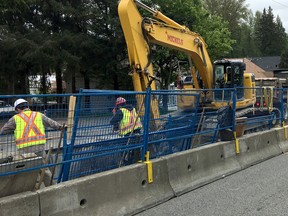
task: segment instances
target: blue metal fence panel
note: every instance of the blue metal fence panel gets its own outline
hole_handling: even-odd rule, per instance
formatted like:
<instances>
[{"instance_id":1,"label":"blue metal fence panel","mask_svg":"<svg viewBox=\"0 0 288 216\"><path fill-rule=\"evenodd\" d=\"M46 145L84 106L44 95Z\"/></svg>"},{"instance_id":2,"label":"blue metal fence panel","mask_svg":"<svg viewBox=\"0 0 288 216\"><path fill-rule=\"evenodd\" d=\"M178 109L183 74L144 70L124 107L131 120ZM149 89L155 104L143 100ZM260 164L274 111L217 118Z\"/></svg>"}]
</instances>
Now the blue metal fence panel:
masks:
<instances>
[{"instance_id":1,"label":"blue metal fence panel","mask_svg":"<svg viewBox=\"0 0 288 216\"><path fill-rule=\"evenodd\" d=\"M73 134L70 142L67 147L67 154L64 155L63 160L72 160L74 161L63 166L63 181L75 178L81 176L88 175L106 170L133 163L135 162L135 152L141 154L143 146L141 143L144 136L135 134L125 137L120 136L116 131L113 131L113 127L110 123L115 105L116 98L120 96L126 99L127 103L137 107L137 100L144 93L126 92L116 92L90 91L82 90L80 95L77 99L77 107L75 112ZM139 116L139 119L143 120L143 116Z\"/></svg>"},{"instance_id":2,"label":"blue metal fence panel","mask_svg":"<svg viewBox=\"0 0 288 216\"><path fill-rule=\"evenodd\" d=\"M227 94L223 88L215 95L218 101L224 101L228 105L218 110L202 108L202 104L206 101L202 98L203 92L194 90L168 91L152 91L147 88L147 92L91 90L81 90L79 94L47 95L26 95L0 96L0 123L2 127L15 113L13 106L14 101L20 97L29 100L31 110L40 112L62 124L68 122L69 106L69 100L70 96L76 97L77 101L74 115L69 115L73 118L72 129L72 134L64 132L64 139L60 140L61 131L50 129L46 130L47 143L45 148L47 153L52 146L51 156L48 163L31 165L24 169L15 169L14 173L47 167L51 169L56 166L56 172L54 176L54 183L57 177L57 182L65 181L131 164L144 159L145 151L150 151L150 157L155 158L165 155L213 143L224 138L234 139L233 132L238 127L245 124L245 129L251 129L260 124L265 124L271 127L276 123L284 122L287 118L287 89L276 89L279 93L279 101L274 100L272 112L265 106L259 108L257 112L252 112L242 121L237 120L236 108L233 104L240 99L237 89L227 89ZM122 97L137 110L143 126L139 134L133 134L129 136L121 136L110 123L114 112L116 97ZM0 162L9 163L9 155L16 159L19 155L15 146L14 134L1 135L0 152ZM159 112L159 116L150 115L150 107L152 103ZM0 176L8 175L13 173L2 170ZM1 112L1 102L3 108L7 108L5 112ZM150 102L156 98L157 104ZM256 130L262 130L258 126ZM60 141L60 148L58 147Z\"/></svg>"}]
</instances>

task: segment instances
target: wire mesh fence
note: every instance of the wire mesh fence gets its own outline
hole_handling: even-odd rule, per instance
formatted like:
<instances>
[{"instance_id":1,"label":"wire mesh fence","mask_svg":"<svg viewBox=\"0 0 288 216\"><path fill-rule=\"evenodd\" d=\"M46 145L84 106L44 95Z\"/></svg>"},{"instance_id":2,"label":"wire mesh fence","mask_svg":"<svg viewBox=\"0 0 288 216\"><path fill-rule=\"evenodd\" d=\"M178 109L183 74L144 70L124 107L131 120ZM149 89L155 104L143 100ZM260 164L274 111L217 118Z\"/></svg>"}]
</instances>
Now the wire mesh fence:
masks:
<instances>
[{"instance_id":1,"label":"wire mesh fence","mask_svg":"<svg viewBox=\"0 0 288 216\"><path fill-rule=\"evenodd\" d=\"M150 158L155 158L165 155L194 148L223 140L234 140L235 136L233 132L237 132L236 138L243 134L271 128L276 125L281 125L287 117L287 89L275 89L272 96L272 91L255 96L255 104L248 108L238 109L236 103L243 100L244 93L256 90L222 89L212 91L214 101L224 104L218 110L208 106L207 92L193 90L136 92L124 91L83 90L79 94L51 95L28 95L6 96L0 97L0 104L2 108L0 115L0 122L2 129L4 124L16 118L15 109L13 105L17 98L22 98L28 101L29 109L56 121L59 125L67 127L56 128L45 127L45 135L44 148L39 150L36 144L27 153L18 148L15 141L23 136L26 125L34 134L41 128L37 122L23 120L23 124L21 133L17 133L15 121L8 133L2 133L0 143L0 176L10 176L25 172L45 173L34 176L36 182L52 184L57 183L139 162L144 161L146 152L150 151ZM274 92L278 92L276 101Z\"/></svg>"}]
</instances>

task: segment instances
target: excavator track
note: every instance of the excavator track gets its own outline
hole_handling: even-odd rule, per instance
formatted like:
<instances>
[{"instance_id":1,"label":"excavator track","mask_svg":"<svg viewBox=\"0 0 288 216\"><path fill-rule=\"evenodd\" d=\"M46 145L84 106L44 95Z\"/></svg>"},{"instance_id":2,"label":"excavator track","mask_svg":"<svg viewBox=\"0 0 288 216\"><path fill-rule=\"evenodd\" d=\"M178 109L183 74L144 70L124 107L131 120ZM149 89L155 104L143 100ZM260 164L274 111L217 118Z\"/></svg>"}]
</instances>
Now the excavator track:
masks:
<instances>
[{"instance_id":1,"label":"excavator track","mask_svg":"<svg viewBox=\"0 0 288 216\"><path fill-rule=\"evenodd\" d=\"M244 134L247 134L259 131L263 131L275 126L279 123L280 110L279 109L274 107L270 109L266 107L261 107L257 108L253 107L250 107L236 112L236 119L239 118L247 117L248 119L245 125ZM267 120L256 121L253 123L249 124L249 118L253 118L254 117L266 117Z\"/></svg>"}]
</instances>

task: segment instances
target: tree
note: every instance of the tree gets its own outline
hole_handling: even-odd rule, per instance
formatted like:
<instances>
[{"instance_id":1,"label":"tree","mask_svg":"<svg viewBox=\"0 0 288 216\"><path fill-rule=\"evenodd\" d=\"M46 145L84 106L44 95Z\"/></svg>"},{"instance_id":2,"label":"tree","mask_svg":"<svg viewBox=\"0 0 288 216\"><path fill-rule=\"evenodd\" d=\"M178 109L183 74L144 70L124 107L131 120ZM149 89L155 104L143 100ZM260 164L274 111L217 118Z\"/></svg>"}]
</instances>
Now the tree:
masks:
<instances>
[{"instance_id":1,"label":"tree","mask_svg":"<svg viewBox=\"0 0 288 216\"><path fill-rule=\"evenodd\" d=\"M127 51L126 44L123 33L121 28L119 19L118 14L118 6L117 1L111 0L99 1L95 0L97 7L92 11L95 16L95 25L93 25L93 30L95 33L97 42L97 46L101 47L101 53L98 54L98 65L99 73L96 74L100 82L97 84L100 88L133 90L131 83L132 83L132 79L128 76L129 70L129 65L127 59Z\"/></svg>"},{"instance_id":2,"label":"tree","mask_svg":"<svg viewBox=\"0 0 288 216\"><path fill-rule=\"evenodd\" d=\"M25 55L32 49L35 48L35 44L29 38L21 36L30 32L30 22L27 22L28 17L30 17L30 11L29 6L34 2L33 0L29 1L13 0L11 1L1 1L0 6L0 39L1 67L0 74L3 84L1 89L1 93L8 93L12 94L21 93L29 93L28 91L29 87L27 83L29 70L31 66L25 59Z\"/></svg>"},{"instance_id":3,"label":"tree","mask_svg":"<svg viewBox=\"0 0 288 216\"><path fill-rule=\"evenodd\" d=\"M224 20L228 22L228 27L231 32L234 39L235 39L235 37L238 33L239 32L239 28L243 22L243 20L247 20L247 18L249 14L248 5L245 5L245 0L203 0L203 4L206 9L213 15L222 17Z\"/></svg>"},{"instance_id":4,"label":"tree","mask_svg":"<svg viewBox=\"0 0 288 216\"><path fill-rule=\"evenodd\" d=\"M231 49L231 45L235 42L230 37L230 33L227 27L227 23L223 21L220 17L215 16L211 16L203 9L201 1L195 0L194 1L188 0L178 0L169 2L162 0L155 1L146 3L159 10L168 17L180 24L186 26L194 32L199 32L208 45L208 50L212 61L218 58L221 58L227 55ZM161 79L161 88L166 89L176 79L178 71L177 60L187 60L187 56L181 52L163 47L158 47L154 52L153 50L154 62L153 60L154 69Z\"/></svg>"},{"instance_id":5,"label":"tree","mask_svg":"<svg viewBox=\"0 0 288 216\"><path fill-rule=\"evenodd\" d=\"M198 0L178 0L170 2L163 0L158 0L153 2L152 6L158 9L167 16L178 23L187 26L191 31L200 33L208 45L208 48L211 59L216 59L221 58L229 53L232 48L232 44L236 42L232 38L231 40L231 35L228 29L228 22L223 21L218 15L209 14L203 7L202 1Z\"/></svg>"},{"instance_id":6,"label":"tree","mask_svg":"<svg viewBox=\"0 0 288 216\"><path fill-rule=\"evenodd\" d=\"M243 50L241 42L244 42L247 38L242 37L246 37L246 33L248 33L252 31L246 23L249 19L251 12L248 8L248 5L245 4L245 0L203 0L204 7L208 10L211 15L216 16L220 16L223 20L227 22L228 29L231 33L231 38L237 42L232 45L230 56L233 57L238 57L242 55L244 50ZM252 40L247 39L252 43Z\"/></svg>"},{"instance_id":7,"label":"tree","mask_svg":"<svg viewBox=\"0 0 288 216\"><path fill-rule=\"evenodd\" d=\"M81 87L85 88L132 89L131 80L127 75L129 71L129 65L127 59L127 51L117 12L117 1L111 0L85 0L81 1L73 0L49 0L45 1L35 0L13 0L0 2L0 64L0 82L3 81L2 90L7 93L28 93L29 85L27 77L40 75L44 77L56 72L57 93L62 93L62 79L71 78L73 92L76 92L76 77L80 75L85 79ZM208 44L209 52L212 60L227 56L231 49L234 42L227 27L228 23L223 21L220 17L211 15L203 9L201 0L182 0L170 1L159 0L148 4L158 8L165 14L177 22L185 25L195 32L199 32ZM159 52L159 56L163 55L164 61L155 60L156 71L161 71L166 87L173 77L176 69L173 62L176 58L181 61L185 55L168 50L164 52ZM47 92L46 82L43 81L42 92ZM163 54L169 51L173 58L168 58ZM167 71L167 77L164 77L164 71ZM8 86L6 80L13 84ZM26 87L19 88L20 83ZM96 82L91 82L92 78ZM13 74L13 78L9 74Z\"/></svg>"},{"instance_id":8,"label":"tree","mask_svg":"<svg viewBox=\"0 0 288 216\"><path fill-rule=\"evenodd\" d=\"M277 46L274 48L281 50L287 50L288 46L288 36L286 32L285 33L285 28L284 28L281 20L279 16L276 17L275 28L276 28L275 31L276 32L275 37L273 43L274 41L274 46ZM280 40L280 44L279 42Z\"/></svg>"},{"instance_id":9,"label":"tree","mask_svg":"<svg viewBox=\"0 0 288 216\"><path fill-rule=\"evenodd\" d=\"M117 2L110 0L104 0L100 1L90 0L79 1L73 0L63 0L65 1L53 0L44 1L36 0L12 0L0 2L0 11L1 15L0 22L0 47L2 47L1 53L7 53L1 59L2 71L1 69L0 74L3 79L8 79L7 70L11 73L18 74L23 77L19 78L23 80L27 76L39 74L44 77L51 73L56 73L57 93L62 93L62 78L72 74L72 91L76 92L76 78L77 74L84 78L84 82L81 86L85 88L111 88L111 77L114 82L112 86L119 89L128 87L127 79L123 79L124 72L122 63L125 55L125 43L117 14ZM91 78L96 79L96 85L90 86ZM14 89L18 89L13 83L13 91L7 88L7 92L14 92ZM43 93L47 93L47 86L42 86ZM5 59L12 55L18 58ZM13 82L20 83L14 75L15 79ZM20 93L27 93L22 89ZM15 64L16 61L22 64ZM31 48L27 47L30 43ZM25 73L21 71L25 69ZM127 74L125 70L125 78Z\"/></svg>"},{"instance_id":10,"label":"tree","mask_svg":"<svg viewBox=\"0 0 288 216\"><path fill-rule=\"evenodd\" d=\"M285 50L287 46L287 36L283 27L281 21L279 17L277 17L276 21L275 21L272 8L270 6L267 11L264 7L263 12L260 17L256 20L255 27L255 37L257 42L257 46L258 46L262 56L279 56L283 50Z\"/></svg>"},{"instance_id":11,"label":"tree","mask_svg":"<svg viewBox=\"0 0 288 216\"><path fill-rule=\"evenodd\" d=\"M282 68L288 69L288 50L287 49L283 51L281 55L281 59L280 62L279 67Z\"/></svg>"}]
</instances>

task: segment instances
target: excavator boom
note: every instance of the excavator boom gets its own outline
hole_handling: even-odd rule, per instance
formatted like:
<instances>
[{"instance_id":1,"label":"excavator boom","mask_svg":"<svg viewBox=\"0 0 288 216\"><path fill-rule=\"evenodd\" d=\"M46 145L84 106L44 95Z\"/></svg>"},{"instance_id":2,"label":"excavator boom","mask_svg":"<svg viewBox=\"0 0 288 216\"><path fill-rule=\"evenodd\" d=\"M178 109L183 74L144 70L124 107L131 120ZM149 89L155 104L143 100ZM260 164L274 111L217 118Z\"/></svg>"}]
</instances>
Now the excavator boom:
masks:
<instances>
[{"instance_id":1,"label":"excavator boom","mask_svg":"<svg viewBox=\"0 0 288 216\"><path fill-rule=\"evenodd\" d=\"M205 90L205 94L201 94L201 100L204 106L210 109L217 109L232 103L232 92L223 92L228 88L238 87L242 88L237 94L236 104L236 108L239 109L253 105L255 101L255 96L250 94L248 91L244 91L242 87L253 88L252 78L244 77L245 64L242 62L238 62L226 60L215 61L213 66L207 50L207 45L202 37L197 33L190 30L185 26L179 24L160 12L149 7L137 0L120 0L118 7L118 11L121 24L124 34L127 46L134 88L135 91L144 91L150 86L152 90L156 90L156 86L154 82L151 83L151 77L154 77L151 55L152 50L151 48L152 44L155 44L173 49L178 50L187 55L193 79L193 84L192 88L200 91ZM158 107L156 99L152 99L152 107L154 107L151 113L155 118L160 117L156 107ZM138 9L138 6L152 14L152 17L142 17ZM223 89L221 95L212 94L213 89ZM183 109L189 109L190 103L179 105Z\"/></svg>"},{"instance_id":2,"label":"excavator boom","mask_svg":"<svg viewBox=\"0 0 288 216\"><path fill-rule=\"evenodd\" d=\"M136 0L121 0L118 7L118 11L122 27L125 37L128 49L128 53L132 72L134 88L137 91L144 91L148 82L147 75L153 76L153 69L151 65L151 59L150 51L151 53L150 43L172 48L173 49L179 50L185 53L191 58L201 77L205 88L212 89L213 77L213 66L207 51L207 46L202 37L198 34L189 30L187 27L181 25L162 14L160 11L154 10ZM146 18L142 17L138 10L137 5L151 13L156 19ZM155 90L155 84L150 87Z\"/></svg>"}]
</instances>

